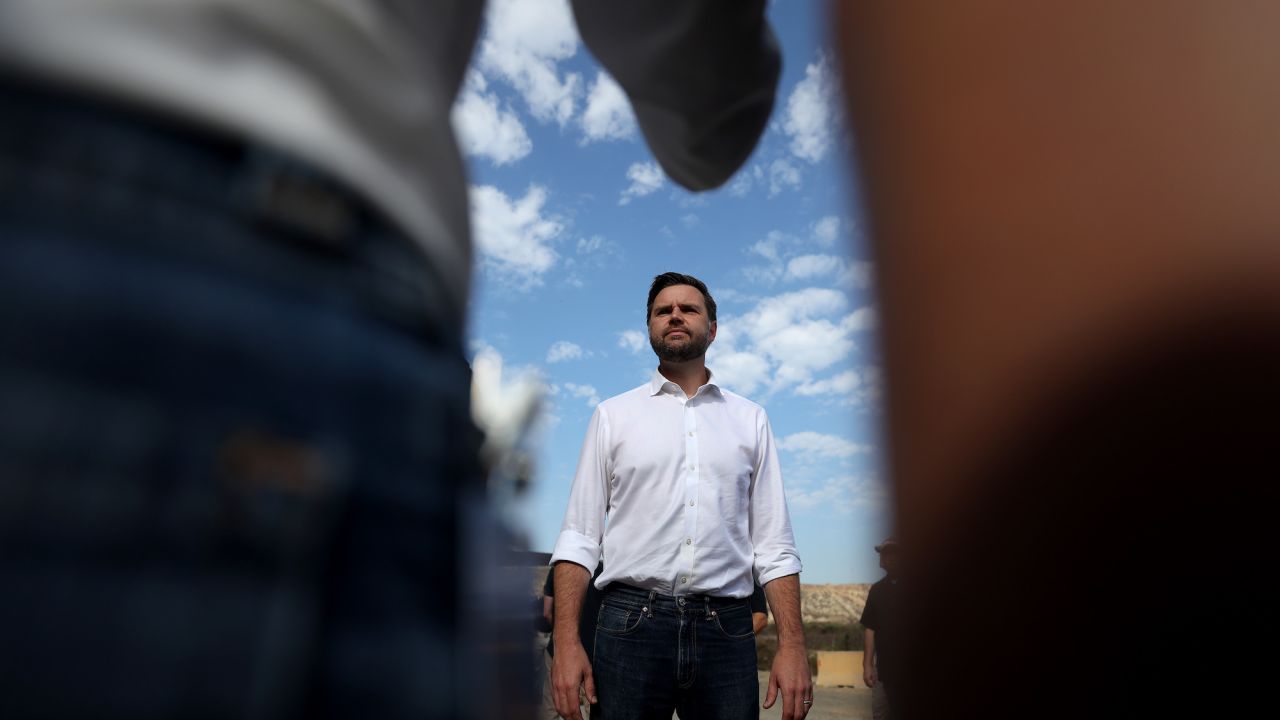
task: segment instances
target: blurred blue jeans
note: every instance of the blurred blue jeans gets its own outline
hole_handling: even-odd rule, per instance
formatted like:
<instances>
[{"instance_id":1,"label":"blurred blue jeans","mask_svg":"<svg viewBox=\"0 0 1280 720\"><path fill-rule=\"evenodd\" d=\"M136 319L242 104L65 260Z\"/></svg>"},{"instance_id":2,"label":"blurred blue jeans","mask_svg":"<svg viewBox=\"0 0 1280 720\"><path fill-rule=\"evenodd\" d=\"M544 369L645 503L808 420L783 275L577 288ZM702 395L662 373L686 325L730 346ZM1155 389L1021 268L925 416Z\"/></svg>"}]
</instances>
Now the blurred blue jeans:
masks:
<instances>
[{"instance_id":1,"label":"blurred blue jeans","mask_svg":"<svg viewBox=\"0 0 1280 720\"><path fill-rule=\"evenodd\" d=\"M430 274L413 246L352 193L288 158L148 117L0 79L0 717L121 718L456 717L454 641L458 568L456 509L463 491L478 488L477 437L469 415L470 372L461 353L461 329L437 322Z\"/></svg>"},{"instance_id":2,"label":"blurred blue jeans","mask_svg":"<svg viewBox=\"0 0 1280 720\"><path fill-rule=\"evenodd\" d=\"M722 599L700 595L666 596L615 583L606 588L599 613L594 650L593 677L599 702L592 713L592 720L670 720L674 710L682 720L752 720L759 717L759 691L755 638L748 599Z\"/></svg>"}]
</instances>

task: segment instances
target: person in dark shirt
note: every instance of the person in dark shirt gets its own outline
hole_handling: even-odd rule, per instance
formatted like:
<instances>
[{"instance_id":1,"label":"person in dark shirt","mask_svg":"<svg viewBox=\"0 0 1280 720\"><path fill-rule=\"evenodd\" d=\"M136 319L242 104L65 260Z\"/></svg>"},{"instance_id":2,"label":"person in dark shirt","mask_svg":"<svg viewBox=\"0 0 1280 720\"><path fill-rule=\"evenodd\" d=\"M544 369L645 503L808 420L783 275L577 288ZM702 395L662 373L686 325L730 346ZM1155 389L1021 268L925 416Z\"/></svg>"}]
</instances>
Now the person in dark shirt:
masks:
<instances>
[{"instance_id":1,"label":"person in dark shirt","mask_svg":"<svg viewBox=\"0 0 1280 720\"><path fill-rule=\"evenodd\" d=\"M753 593L750 599L750 604L752 615L753 632L757 635L768 625L768 608L766 596L763 587L756 585Z\"/></svg>"},{"instance_id":2,"label":"person in dark shirt","mask_svg":"<svg viewBox=\"0 0 1280 720\"><path fill-rule=\"evenodd\" d=\"M863 665L864 681L873 691L873 719L878 720L888 720L891 716L891 695L889 689L899 673L895 663L900 663L899 648L894 645L896 634L893 624L896 610L899 605L899 545L891 536L874 548L880 557L880 567L886 571L886 576L874 584L870 590L860 621L864 628L864 656Z\"/></svg>"}]
</instances>

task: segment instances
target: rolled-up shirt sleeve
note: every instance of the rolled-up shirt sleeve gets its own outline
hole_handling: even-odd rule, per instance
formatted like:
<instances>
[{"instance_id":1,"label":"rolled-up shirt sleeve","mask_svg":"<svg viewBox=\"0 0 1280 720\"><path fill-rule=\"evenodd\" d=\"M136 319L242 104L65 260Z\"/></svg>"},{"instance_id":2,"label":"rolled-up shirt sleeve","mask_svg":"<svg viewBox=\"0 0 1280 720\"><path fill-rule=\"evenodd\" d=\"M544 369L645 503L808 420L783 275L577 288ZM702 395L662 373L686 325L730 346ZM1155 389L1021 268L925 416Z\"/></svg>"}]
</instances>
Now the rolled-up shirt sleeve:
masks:
<instances>
[{"instance_id":1,"label":"rolled-up shirt sleeve","mask_svg":"<svg viewBox=\"0 0 1280 720\"><path fill-rule=\"evenodd\" d=\"M749 510L750 533L754 551L753 570L757 584L762 586L777 578L800 573L802 569L789 517L774 437L768 420L762 410L757 420L757 446L756 465L753 477Z\"/></svg>"},{"instance_id":2,"label":"rolled-up shirt sleeve","mask_svg":"<svg viewBox=\"0 0 1280 720\"><path fill-rule=\"evenodd\" d=\"M591 572L600 562L605 519L609 503L610 475L608 445L608 420L603 410L598 406L590 421L579 459L562 528L550 562L568 561L582 566Z\"/></svg>"}]
</instances>

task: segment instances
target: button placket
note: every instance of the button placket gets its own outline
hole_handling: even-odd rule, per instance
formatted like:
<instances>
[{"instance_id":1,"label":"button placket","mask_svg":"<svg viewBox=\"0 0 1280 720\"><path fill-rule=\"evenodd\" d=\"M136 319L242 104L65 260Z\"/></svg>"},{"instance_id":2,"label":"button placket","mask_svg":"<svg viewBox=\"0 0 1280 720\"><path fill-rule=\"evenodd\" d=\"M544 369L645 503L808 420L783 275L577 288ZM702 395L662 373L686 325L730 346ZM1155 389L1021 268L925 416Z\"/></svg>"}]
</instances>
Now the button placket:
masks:
<instances>
[{"instance_id":1,"label":"button placket","mask_svg":"<svg viewBox=\"0 0 1280 720\"><path fill-rule=\"evenodd\" d=\"M683 533L685 540L680 549L678 570L680 587L687 587L693 577L695 549L693 540L696 536L697 517L696 500L699 485L698 444L695 403L685 402L683 409L683 433L685 462L683 466L685 499L687 503L684 514Z\"/></svg>"}]
</instances>

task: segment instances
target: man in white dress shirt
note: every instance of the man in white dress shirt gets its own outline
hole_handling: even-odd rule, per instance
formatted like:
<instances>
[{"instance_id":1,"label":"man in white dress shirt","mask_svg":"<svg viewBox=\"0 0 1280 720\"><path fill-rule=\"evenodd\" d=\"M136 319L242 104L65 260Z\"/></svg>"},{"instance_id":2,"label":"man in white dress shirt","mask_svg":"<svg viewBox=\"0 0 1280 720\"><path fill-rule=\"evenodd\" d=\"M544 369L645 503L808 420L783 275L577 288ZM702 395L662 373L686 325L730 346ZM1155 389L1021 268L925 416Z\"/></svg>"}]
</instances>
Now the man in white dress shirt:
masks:
<instances>
[{"instance_id":1,"label":"man in white dress shirt","mask_svg":"<svg viewBox=\"0 0 1280 720\"><path fill-rule=\"evenodd\" d=\"M799 609L799 560L788 515L773 435L763 408L714 384L704 354L716 335L716 305L704 283L689 275L666 273L655 278L649 293L646 313L651 344L660 361L652 381L601 403L591 419L575 476L565 520L552 557L557 592L553 681L557 710L569 720L578 719L578 689L581 684L604 720L669 719L676 710L682 719L759 717L758 685L749 599L756 581L764 587L777 624L779 640L764 707L770 708L781 693L784 720L803 719L812 703L812 686ZM602 560L605 568L595 583L604 593L591 664L578 636L577 617L591 569Z\"/></svg>"}]
</instances>

